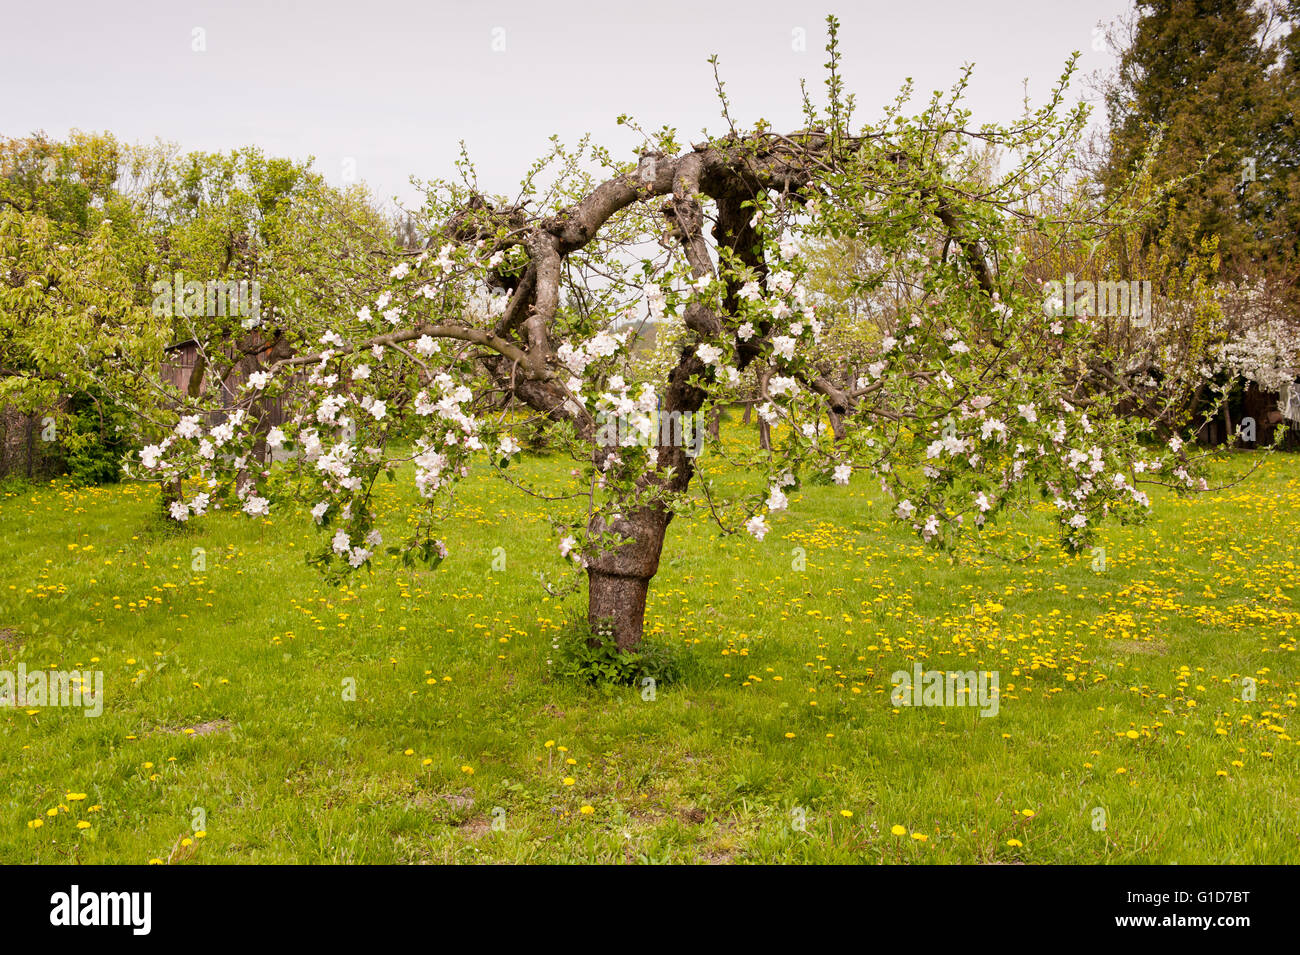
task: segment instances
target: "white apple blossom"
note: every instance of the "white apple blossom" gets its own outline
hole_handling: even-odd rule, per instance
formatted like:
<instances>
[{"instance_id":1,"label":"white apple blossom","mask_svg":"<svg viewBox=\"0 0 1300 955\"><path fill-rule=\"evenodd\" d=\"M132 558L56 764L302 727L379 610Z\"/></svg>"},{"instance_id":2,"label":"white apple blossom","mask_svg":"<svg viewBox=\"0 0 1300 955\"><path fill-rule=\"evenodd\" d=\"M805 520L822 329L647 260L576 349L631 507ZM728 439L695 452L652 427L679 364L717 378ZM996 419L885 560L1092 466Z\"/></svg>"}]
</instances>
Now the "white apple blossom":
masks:
<instances>
[{"instance_id":1,"label":"white apple blossom","mask_svg":"<svg viewBox=\"0 0 1300 955\"><path fill-rule=\"evenodd\" d=\"M182 417L174 429L174 433L177 437L185 439L197 437L202 431L200 423L201 419L199 415L191 415Z\"/></svg>"},{"instance_id":2,"label":"white apple blossom","mask_svg":"<svg viewBox=\"0 0 1300 955\"><path fill-rule=\"evenodd\" d=\"M722 349L712 345L706 344L700 344L697 348L696 352L698 356L705 364L710 365L716 364L719 360L722 354Z\"/></svg>"},{"instance_id":3,"label":"white apple blossom","mask_svg":"<svg viewBox=\"0 0 1300 955\"><path fill-rule=\"evenodd\" d=\"M798 393L798 384L795 378L791 377L775 376L769 381L768 388L769 393L774 397L778 397L788 394L792 395Z\"/></svg>"}]
</instances>

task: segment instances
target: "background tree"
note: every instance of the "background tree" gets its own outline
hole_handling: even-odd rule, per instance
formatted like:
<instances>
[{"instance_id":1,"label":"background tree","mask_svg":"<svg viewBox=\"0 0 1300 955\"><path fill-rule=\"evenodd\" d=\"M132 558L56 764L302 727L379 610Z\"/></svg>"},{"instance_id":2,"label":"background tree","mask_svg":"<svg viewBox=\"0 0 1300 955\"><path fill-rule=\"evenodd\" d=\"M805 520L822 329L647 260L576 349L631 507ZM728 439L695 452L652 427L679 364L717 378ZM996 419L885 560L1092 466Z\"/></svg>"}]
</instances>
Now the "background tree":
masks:
<instances>
[{"instance_id":1,"label":"background tree","mask_svg":"<svg viewBox=\"0 0 1300 955\"><path fill-rule=\"evenodd\" d=\"M146 367L159 358L167 334L149 314L145 290L153 249L148 223L138 207L118 189L129 151L109 135L74 132L64 143L40 135L0 141L0 406L49 417L76 480L90 482L115 479L128 432L123 431L125 408L148 404L148 384L136 374L105 388L94 371L107 362Z\"/></svg>"},{"instance_id":2,"label":"background tree","mask_svg":"<svg viewBox=\"0 0 1300 955\"><path fill-rule=\"evenodd\" d=\"M1263 225L1258 246L1268 285L1284 298L1287 314L1300 320L1300 123L1296 120L1300 111L1300 0L1289 0L1286 6L1277 8L1277 69L1269 76L1272 87L1271 108L1264 118L1260 149L1262 173L1256 183L1246 187L1261 211Z\"/></svg>"},{"instance_id":3,"label":"background tree","mask_svg":"<svg viewBox=\"0 0 1300 955\"><path fill-rule=\"evenodd\" d=\"M1271 223L1280 211L1280 198L1289 193L1295 174L1295 153L1285 145L1295 122L1285 103L1289 83L1272 73L1287 43L1294 45L1294 30L1281 44L1268 7L1246 0L1139 0L1128 37L1118 34L1119 72L1104 85L1110 140L1103 180L1112 191L1126 181L1154 143L1151 172L1155 182L1178 181L1146 235L1144 246L1158 246L1160 236L1179 237L1179 250L1192 252L1202 239L1218 236L1224 278L1237 281L1255 272L1259 260L1276 257L1282 251Z\"/></svg>"}]
</instances>

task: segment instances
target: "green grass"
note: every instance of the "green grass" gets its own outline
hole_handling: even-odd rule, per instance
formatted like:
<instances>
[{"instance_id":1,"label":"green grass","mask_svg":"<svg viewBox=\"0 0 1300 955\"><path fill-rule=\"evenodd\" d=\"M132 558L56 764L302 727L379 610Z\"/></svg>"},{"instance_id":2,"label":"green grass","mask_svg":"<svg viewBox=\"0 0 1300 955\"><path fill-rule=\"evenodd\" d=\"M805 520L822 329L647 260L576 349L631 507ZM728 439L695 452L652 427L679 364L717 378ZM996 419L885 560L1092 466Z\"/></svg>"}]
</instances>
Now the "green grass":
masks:
<instances>
[{"instance_id":1,"label":"green grass","mask_svg":"<svg viewBox=\"0 0 1300 955\"><path fill-rule=\"evenodd\" d=\"M107 703L99 719L68 708L0 709L0 862L186 862L1118 862L1247 863L1300 861L1295 718L1300 669L1295 653L1300 459L1278 455L1240 486L1184 500L1159 494L1148 525L1105 528L1106 570L1056 550L1041 510L1007 527L1006 543L1035 545L1035 557L1016 563L967 549L957 563L884 521L884 504L863 479L848 489L806 486L763 544L682 520L672 525L647 616L653 640L678 649L687 675L647 701L639 688L593 689L553 678L547 661L567 619L581 612L583 595L549 598L534 575L565 572L542 506L485 473L470 477L446 536L452 554L435 573L405 571L386 561L340 590L323 584L302 558L316 540L309 521L212 515L173 532L156 517L157 489L142 484L76 491L62 484L0 489L0 666L103 669ZM931 668L998 670L1003 694L998 715L982 719L973 708L892 708L889 675L916 660ZM401 523L411 491L402 481L386 490L390 525ZM1242 453L1216 465L1219 477L1239 476L1255 459ZM563 475L566 464L541 458L523 468ZM1257 699L1242 700L1244 676L1257 680ZM195 547L205 549L206 571L191 570ZM492 571L494 548L504 548L506 570ZM192 839L197 809L206 836Z\"/></svg>"}]
</instances>

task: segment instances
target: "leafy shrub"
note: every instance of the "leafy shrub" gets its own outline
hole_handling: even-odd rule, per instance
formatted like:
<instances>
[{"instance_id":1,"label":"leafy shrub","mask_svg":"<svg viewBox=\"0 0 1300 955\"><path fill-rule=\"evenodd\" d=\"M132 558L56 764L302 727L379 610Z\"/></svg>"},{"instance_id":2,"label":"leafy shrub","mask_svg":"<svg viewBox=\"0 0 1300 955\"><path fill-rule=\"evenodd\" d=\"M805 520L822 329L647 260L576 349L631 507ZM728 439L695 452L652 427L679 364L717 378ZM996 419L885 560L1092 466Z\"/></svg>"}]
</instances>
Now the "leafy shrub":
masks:
<instances>
[{"instance_id":1,"label":"leafy shrub","mask_svg":"<svg viewBox=\"0 0 1300 955\"><path fill-rule=\"evenodd\" d=\"M102 395L90 392L78 392L70 399L61 443L69 476L74 484L80 486L114 483L120 480L122 459L133 446L129 438L127 414L123 408Z\"/></svg>"}]
</instances>

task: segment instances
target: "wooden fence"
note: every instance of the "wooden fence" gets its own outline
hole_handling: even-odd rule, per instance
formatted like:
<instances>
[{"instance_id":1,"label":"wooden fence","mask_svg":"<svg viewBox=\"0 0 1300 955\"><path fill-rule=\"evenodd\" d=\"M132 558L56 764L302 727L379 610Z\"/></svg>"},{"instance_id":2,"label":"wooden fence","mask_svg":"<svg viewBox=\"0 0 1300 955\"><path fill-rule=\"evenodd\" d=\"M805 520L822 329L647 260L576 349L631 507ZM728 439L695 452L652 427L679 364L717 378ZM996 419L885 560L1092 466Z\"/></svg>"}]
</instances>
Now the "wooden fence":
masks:
<instances>
[{"instance_id":1,"label":"wooden fence","mask_svg":"<svg viewBox=\"0 0 1300 955\"><path fill-rule=\"evenodd\" d=\"M32 480L46 479L61 472L64 464L61 449L56 437L52 421L48 414L23 414L9 406L0 409L0 478L20 477Z\"/></svg>"}]
</instances>

